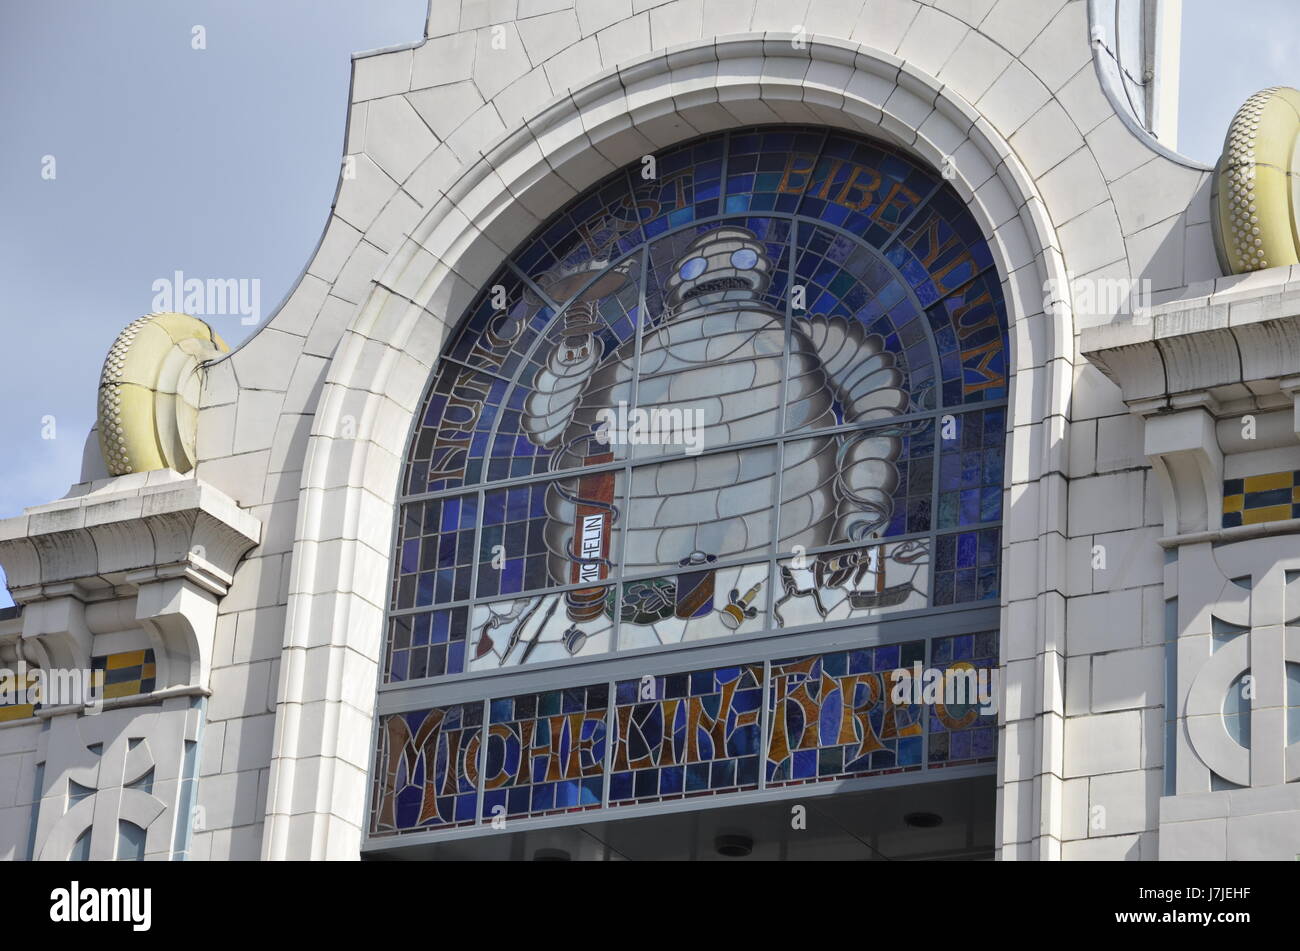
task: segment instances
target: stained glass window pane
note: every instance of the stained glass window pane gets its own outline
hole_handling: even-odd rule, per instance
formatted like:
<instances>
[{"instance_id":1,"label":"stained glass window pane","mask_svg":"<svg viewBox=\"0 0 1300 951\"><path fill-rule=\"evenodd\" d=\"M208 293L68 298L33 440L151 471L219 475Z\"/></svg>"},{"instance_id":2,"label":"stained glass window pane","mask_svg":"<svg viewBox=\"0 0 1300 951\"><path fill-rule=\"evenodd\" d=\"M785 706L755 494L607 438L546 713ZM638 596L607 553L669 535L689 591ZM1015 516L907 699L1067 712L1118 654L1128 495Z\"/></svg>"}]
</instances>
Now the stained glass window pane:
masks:
<instances>
[{"instance_id":1,"label":"stained glass window pane","mask_svg":"<svg viewBox=\"0 0 1300 951\"><path fill-rule=\"evenodd\" d=\"M908 771L922 768L924 734L922 705L894 700L895 671L925 660L925 641L913 641L904 644L817 655L774 663L768 703L772 726L767 749L766 765L768 786L862 776L887 770Z\"/></svg>"},{"instance_id":2,"label":"stained glass window pane","mask_svg":"<svg viewBox=\"0 0 1300 951\"><path fill-rule=\"evenodd\" d=\"M767 627L767 593L768 563L715 567L705 559L701 564L684 564L674 575L623 582L621 590L619 647L624 650L689 643L715 637L757 633Z\"/></svg>"},{"instance_id":3,"label":"stained glass window pane","mask_svg":"<svg viewBox=\"0 0 1300 951\"><path fill-rule=\"evenodd\" d=\"M613 623L612 603L614 589L610 586L569 587L566 591L477 604L473 607L469 635L469 658L466 669L475 671L490 670L535 662L562 660L605 653L612 649Z\"/></svg>"},{"instance_id":4,"label":"stained glass window pane","mask_svg":"<svg viewBox=\"0 0 1300 951\"><path fill-rule=\"evenodd\" d=\"M927 705L929 729L927 754L929 767L969 765L990 760L996 754L997 702L995 673L998 666L998 635L996 630L934 639L931 644L931 668L943 674L946 690L938 697L926 698L922 687L922 699Z\"/></svg>"},{"instance_id":5,"label":"stained glass window pane","mask_svg":"<svg viewBox=\"0 0 1300 951\"><path fill-rule=\"evenodd\" d=\"M682 143L612 175L573 201L529 239L486 283L452 333L429 385L408 450L394 549L385 681L401 682L778 631L789 632L998 600L1008 359L1005 305L992 254L962 199L936 172L886 145L829 129L785 126L735 130Z\"/></svg>"},{"instance_id":6,"label":"stained glass window pane","mask_svg":"<svg viewBox=\"0 0 1300 951\"><path fill-rule=\"evenodd\" d=\"M607 736L608 685L601 684L491 700L489 708L484 776L483 819L488 820L580 811L598 806L602 803Z\"/></svg>"},{"instance_id":7,"label":"stained glass window pane","mask_svg":"<svg viewBox=\"0 0 1300 951\"><path fill-rule=\"evenodd\" d=\"M757 788L758 783L763 685L762 665L749 665L617 682L615 690L616 729L609 795L610 806L680 799L689 794L717 793Z\"/></svg>"},{"instance_id":8,"label":"stained glass window pane","mask_svg":"<svg viewBox=\"0 0 1300 951\"><path fill-rule=\"evenodd\" d=\"M377 756L372 794L372 836L472 824L477 812L479 776L478 760L482 733L482 703L471 703L383 716L379 722Z\"/></svg>"}]
</instances>

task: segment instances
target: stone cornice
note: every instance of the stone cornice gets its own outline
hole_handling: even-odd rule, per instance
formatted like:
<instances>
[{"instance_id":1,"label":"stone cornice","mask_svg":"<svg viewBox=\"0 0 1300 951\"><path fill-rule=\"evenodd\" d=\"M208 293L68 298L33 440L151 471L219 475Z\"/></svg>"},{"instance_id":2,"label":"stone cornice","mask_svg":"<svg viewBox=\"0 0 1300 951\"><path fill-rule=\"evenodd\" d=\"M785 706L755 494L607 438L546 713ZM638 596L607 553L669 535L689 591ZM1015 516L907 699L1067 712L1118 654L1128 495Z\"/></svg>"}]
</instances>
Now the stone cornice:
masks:
<instances>
[{"instance_id":1,"label":"stone cornice","mask_svg":"<svg viewBox=\"0 0 1300 951\"><path fill-rule=\"evenodd\" d=\"M1206 394L1211 405L1216 398L1215 389L1244 386L1257 396L1270 390L1258 384L1275 380L1274 393L1300 371L1300 277L1294 269L1278 268L1252 275L1218 280L1211 292L1156 305L1140 320L1119 322L1083 330L1080 343L1081 353L1122 389L1124 401L1138 413L1181 408L1190 394Z\"/></svg>"},{"instance_id":2,"label":"stone cornice","mask_svg":"<svg viewBox=\"0 0 1300 951\"><path fill-rule=\"evenodd\" d=\"M186 579L220 597L227 591L237 562L260 540L261 523L220 491L192 476L183 476L169 469L110 479L77 487L67 498L25 510L24 514L0 522L0 561L14 600L22 604L70 594L86 602L132 593L143 582L171 577Z\"/></svg>"}]
</instances>

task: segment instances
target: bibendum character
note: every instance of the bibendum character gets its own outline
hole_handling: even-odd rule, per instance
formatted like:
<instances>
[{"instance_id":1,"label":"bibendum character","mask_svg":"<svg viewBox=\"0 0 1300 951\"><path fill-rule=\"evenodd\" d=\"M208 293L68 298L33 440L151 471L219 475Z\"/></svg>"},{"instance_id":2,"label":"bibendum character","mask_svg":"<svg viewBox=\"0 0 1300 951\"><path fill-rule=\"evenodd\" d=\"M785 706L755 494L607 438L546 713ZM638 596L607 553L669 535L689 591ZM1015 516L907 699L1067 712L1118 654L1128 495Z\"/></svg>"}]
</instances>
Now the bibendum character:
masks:
<instances>
[{"instance_id":1,"label":"bibendum character","mask_svg":"<svg viewBox=\"0 0 1300 951\"><path fill-rule=\"evenodd\" d=\"M636 337L603 354L589 310L575 307L525 400L522 425L530 440L550 451L557 478L547 493L549 567L553 579L563 584L593 581L593 588L569 592L565 610L577 621L602 611L611 563L610 528L619 519L626 573L648 573L679 565L692 590L675 592L677 617L697 616L712 605L711 580L702 580L714 559L765 558L776 523L773 511L776 452L770 447L710 451L728 444L768 440L782 432L807 438L787 439L782 466L779 546L784 551L858 542L866 549L892 515L902 441L899 428L888 425L909 408L902 374L883 339L849 318L814 315L791 320L787 353L787 316L766 300L774 265L763 242L749 229L727 224L698 235L678 258L664 287L664 312L641 335L638 378ZM622 404L667 419L695 419L704 451L689 456L673 446L635 445L636 459L663 458L664 464L636 470L617 511L612 473L563 476L564 471L615 460L608 429L609 412ZM727 624L741 624L754 592L731 592ZM849 430L859 424L880 424L880 429Z\"/></svg>"}]
</instances>

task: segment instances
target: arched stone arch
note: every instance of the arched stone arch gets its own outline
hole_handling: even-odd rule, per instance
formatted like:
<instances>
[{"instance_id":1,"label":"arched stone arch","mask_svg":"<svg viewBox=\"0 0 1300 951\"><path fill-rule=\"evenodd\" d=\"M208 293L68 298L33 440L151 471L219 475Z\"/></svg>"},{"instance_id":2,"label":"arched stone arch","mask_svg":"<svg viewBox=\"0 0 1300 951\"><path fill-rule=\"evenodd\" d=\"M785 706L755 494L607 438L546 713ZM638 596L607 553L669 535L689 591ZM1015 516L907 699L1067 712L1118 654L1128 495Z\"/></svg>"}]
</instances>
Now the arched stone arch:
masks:
<instances>
[{"instance_id":1,"label":"arched stone arch","mask_svg":"<svg viewBox=\"0 0 1300 951\"><path fill-rule=\"evenodd\" d=\"M264 858L355 857L362 833L371 722L388 578L388 541L406 435L445 334L486 279L531 231L575 194L642 154L715 130L761 122L817 123L854 130L892 142L948 175L983 230L1002 276L1011 327L1013 428L1008 437L1008 469L1036 489L1009 500L1004 565L1022 600L1050 599L1063 566L1064 508L1063 463L1075 343L1068 300L1044 300L1044 287L1068 287L1058 241L1032 180L1004 138L963 98L890 54L838 39L798 43L791 33L734 36L657 53L605 73L553 103L471 163L386 263L340 342L320 397L306 454L294 547L263 850ZM1040 650L1056 651L1050 603L1030 612ZM1049 697L1061 674L1051 669L1039 674L1049 682L1008 685L1027 697ZM1027 775L999 776L999 785L1023 781L1026 797L1033 777L1053 769L1031 756ZM1034 815L1060 816L1049 801L1058 788L1045 783ZM1051 727L1034 722L1052 710L1050 699L1035 701L1030 728L1045 735Z\"/></svg>"}]
</instances>

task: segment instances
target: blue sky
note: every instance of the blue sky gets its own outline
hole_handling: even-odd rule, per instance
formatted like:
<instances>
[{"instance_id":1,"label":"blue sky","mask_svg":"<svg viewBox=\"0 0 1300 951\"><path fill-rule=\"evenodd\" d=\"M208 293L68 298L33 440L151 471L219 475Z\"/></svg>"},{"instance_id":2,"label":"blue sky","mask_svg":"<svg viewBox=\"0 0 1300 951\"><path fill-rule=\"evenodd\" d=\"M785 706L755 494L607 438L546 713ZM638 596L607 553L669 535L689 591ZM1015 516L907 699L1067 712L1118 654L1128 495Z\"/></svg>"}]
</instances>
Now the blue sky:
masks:
<instances>
[{"instance_id":1,"label":"blue sky","mask_svg":"<svg viewBox=\"0 0 1300 951\"><path fill-rule=\"evenodd\" d=\"M0 518L61 496L79 477L82 446L93 420L97 375L105 353L122 326L152 309L153 281L181 269L187 276L260 280L262 317L268 316L297 279L320 235L335 188L343 140L351 52L419 41L424 28L425 0L0 0L0 116L7 143L0 156L0 390ZM1215 160L1233 112L1252 92L1274 84L1300 85L1300 65L1289 64L1289 48L1300 34L1300 5L1291 0L1239 0L1225 17L1221 0L1185 0L1180 151L1208 163ZM251 331L234 316L212 318L213 326L233 347ZM194 26L204 27L206 50L192 49ZM54 156L56 178L42 179L42 160ZM0 587L0 606L11 603Z\"/></svg>"}]
</instances>

